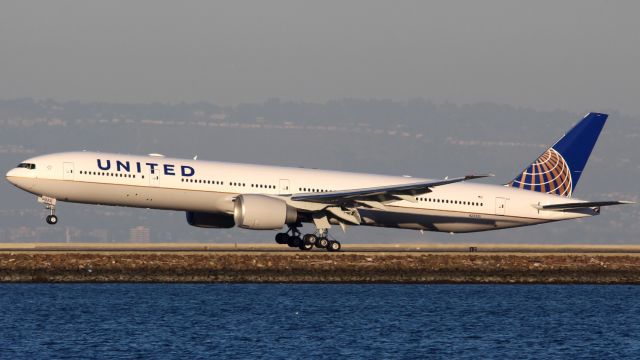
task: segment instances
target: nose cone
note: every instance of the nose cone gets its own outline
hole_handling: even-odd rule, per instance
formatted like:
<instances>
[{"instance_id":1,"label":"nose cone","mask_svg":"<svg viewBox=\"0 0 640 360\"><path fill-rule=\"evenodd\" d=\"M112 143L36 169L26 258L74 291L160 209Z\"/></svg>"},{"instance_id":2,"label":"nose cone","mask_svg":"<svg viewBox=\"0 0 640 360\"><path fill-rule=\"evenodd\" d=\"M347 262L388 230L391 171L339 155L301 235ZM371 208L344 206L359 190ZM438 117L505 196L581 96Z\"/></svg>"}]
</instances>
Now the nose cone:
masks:
<instances>
[{"instance_id":1,"label":"nose cone","mask_svg":"<svg viewBox=\"0 0 640 360\"><path fill-rule=\"evenodd\" d=\"M26 169L20 168L15 168L7 172L6 177L7 181L19 188L26 190L31 189L34 184L34 174L30 172Z\"/></svg>"},{"instance_id":2,"label":"nose cone","mask_svg":"<svg viewBox=\"0 0 640 360\"><path fill-rule=\"evenodd\" d=\"M6 174L6 178L8 182L15 185L16 183L17 173L17 169L10 169Z\"/></svg>"}]
</instances>

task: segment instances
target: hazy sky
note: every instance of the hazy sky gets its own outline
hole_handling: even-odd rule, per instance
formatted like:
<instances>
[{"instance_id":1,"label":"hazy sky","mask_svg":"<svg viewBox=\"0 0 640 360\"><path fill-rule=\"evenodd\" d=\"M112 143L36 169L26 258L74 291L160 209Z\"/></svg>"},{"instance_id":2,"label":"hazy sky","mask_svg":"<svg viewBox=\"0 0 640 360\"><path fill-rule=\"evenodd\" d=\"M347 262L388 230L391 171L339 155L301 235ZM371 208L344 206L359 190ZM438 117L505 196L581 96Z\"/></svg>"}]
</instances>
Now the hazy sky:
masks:
<instances>
[{"instance_id":1,"label":"hazy sky","mask_svg":"<svg viewBox=\"0 0 640 360\"><path fill-rule=\"evenodd\" d=\"M80 1L0 1L0 98L32 97L90 101L151 102L209 101L224 105L261 101L271 97L319 102L342 97L408 99L421 97L438 102L471 103L487 101L539 109L563 109L582 113L592 110L617 110L629 115L640 115L640 1L451 1L300 1Z\"/></svg>"}]
</instances>

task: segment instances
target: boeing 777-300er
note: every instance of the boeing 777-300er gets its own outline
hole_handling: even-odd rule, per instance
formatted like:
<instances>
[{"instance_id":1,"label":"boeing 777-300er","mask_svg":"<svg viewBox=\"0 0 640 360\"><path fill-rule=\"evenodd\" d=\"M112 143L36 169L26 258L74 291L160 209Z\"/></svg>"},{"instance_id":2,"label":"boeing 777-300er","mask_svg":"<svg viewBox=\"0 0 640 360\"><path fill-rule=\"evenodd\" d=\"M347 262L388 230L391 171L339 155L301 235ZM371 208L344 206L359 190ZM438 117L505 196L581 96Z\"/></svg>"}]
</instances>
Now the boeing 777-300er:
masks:
<instances>
[{"instance_id":1,"label":"boeing 777-300er","mask_svg":"<svg viewBox=\"0 0 640 360\"><path fill-rule=\"evenodd\" d=\"M339 242L328 237L328 231L332 225L339 225L344 231L347 225L359 225L458 233L474 232L517 227L598 215L602 206L632 203L625 201L585 201L571 198L608 115L590 112L563 137L508 183L501 185L482 184L466 182L487 175L471 175L437 180L309 169L167 158L159 154L139 156L84 151L49 154L27 159L6 174L7 180L19 188L33 194L50 212L46 219L49 224L57 224L56 201L184 211L189 225L207 228L230 228L234 226L258 230L288 230L275 235L275 242L306 250L316 247L336 251L342 247ZM316 232L301 236L301 223L313 223Z\"/></svg>"}]
</instances>

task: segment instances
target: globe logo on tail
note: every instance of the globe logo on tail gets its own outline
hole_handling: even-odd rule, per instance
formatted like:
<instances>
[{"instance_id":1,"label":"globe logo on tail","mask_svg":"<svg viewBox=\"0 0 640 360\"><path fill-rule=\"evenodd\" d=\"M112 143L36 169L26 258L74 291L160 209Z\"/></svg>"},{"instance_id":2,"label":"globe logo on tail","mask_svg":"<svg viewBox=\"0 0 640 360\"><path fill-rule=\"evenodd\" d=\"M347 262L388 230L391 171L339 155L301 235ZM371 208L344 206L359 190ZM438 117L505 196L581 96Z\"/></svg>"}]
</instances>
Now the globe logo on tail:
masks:
<instances>
[{"instance_id":1,"label":"globe logo on tail","mask_svg":"<svg viewBox=\"0 0 640 360\"><path fill-rule=\"evenodd\" d=\"M570 197L572 193L572 184L571 173L568 164L560 153L553 148L549 148L545 153L541 155L538 159L513 180L508 185L513 187L563 196Z\"/></svg>"}]
</instances>

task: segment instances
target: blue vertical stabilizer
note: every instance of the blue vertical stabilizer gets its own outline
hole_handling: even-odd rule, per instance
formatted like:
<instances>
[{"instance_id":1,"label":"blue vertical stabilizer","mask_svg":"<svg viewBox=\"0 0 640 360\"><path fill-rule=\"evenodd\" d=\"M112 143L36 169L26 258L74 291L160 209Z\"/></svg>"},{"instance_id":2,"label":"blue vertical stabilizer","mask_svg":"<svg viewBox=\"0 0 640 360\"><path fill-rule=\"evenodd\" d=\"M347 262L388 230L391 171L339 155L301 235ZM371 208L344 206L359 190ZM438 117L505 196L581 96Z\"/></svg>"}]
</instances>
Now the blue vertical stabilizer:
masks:
<instances>
[{"instance_id":1,"label":"blue vertical stabilizer","mask_svg":"<svg viewBox=\"0 0 640 360\"><path fill-rule=\"evenodd\" d=\"M553 194L569 197L571 196L582 174L583 170L608 117L608 114L596 113L589 113L553 146L548 149L533 163L507 185L528 190Z\"/></svg>"}]
</instances>

